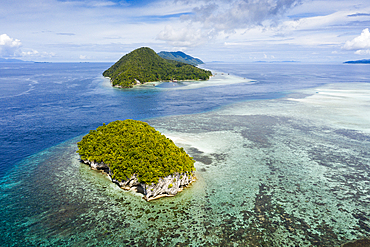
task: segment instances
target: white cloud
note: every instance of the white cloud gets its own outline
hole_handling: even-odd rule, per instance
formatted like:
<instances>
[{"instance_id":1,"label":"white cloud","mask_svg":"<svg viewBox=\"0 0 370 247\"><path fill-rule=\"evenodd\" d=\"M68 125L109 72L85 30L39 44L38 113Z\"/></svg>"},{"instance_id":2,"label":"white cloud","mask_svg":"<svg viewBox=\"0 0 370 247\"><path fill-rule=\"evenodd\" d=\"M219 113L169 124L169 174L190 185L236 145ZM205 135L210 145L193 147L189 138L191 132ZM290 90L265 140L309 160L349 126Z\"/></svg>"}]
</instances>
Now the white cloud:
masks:
<instances>
[{"instance_id":1,"label":"white cloud","mask_svg":"<svg viewBox=\"0 0 370 247\"><path fill-rule=\"evenodd\" d=\"M78 57L82 60L84 60L88 58L86 55L81 55Z\"/></svg>"},{"instance_id":2,"label":"white cloud","mask_svg":"<svg viewBox=\"0 0 370 247\"><path fill-rule=\"evenodd\" d=\"M184 50L209 61L218 60L243 61L249 57L263 58L265 53L268 59L272 58L271 54L280 59L291 60L316 60L321 56L311 56L311 51L325 51L326 56L334 57L332 50L338 50L337 59L345 60L349 53L366 54L370 48L353 48L351 52L339 49L347 42L360 35L362 29L369 28L370 12L369 0L199 0L158 0L146 1L100 0L79 1L73 0L8 0L1 4L0 13L3 25L1 32L18 38L19 46L0 45L0 56L27 57L31 60L58 61L80 61L80 55L86 56L87 60L106 61L114 61L124 54L141 46L149 46L156 50ZM357 34L353 35L353 30L359 30Z\"/></svg>"},{"instance_id":3,"label":"white cloud","mask_svg":"<svg viewBox=\"0 0 370 247\"><path fill-rule=\"evenodd\" d=\"M367 50L357 50L355 53L355 54L360 55L370 55L370 50L369 49Z\"/></svg>"},{"instance_id":4,"label":"white cloud","mask_svg":"<svg viewBox=\"0 0 370 247\"><path fill-rule=\"evenodd\" d=\"M40 54L37 50L33 50L33 48L31 51L23 52L20 54L25 57L30 56L39 56Z\"/></svg>"},{"instance_id":5,"label":"white cloud","mask_svg":"<svg viewBox=\"0 0 370 247\"><path fill-rule=\"evenodd\" d=\"M278 18L282 16L287 10L299 4L302 0L260 0L256 1L244 0L201 0L197 1L193 0L177 0L177 3L190 4L197 3L198 5L191 10L192 14L184 15L180 19L182 22L187 24L187 28L175 28L167 26L157 37L160 40L166 41L169 45L190 47L203 44L219 38L226 38L230 35L237 34L240 30L251 29L258 27L269 27L278 22ZM182 24L176 23L177 26Z\"/></svg>"},{"instance_id":6,"label":"white cloud","mask_svg":"<svg viewBox=\"0 0 370 247\"><path fill-rule=\"evenodd\" d=\"M157 39L166 41L171 45L177 47L189 47L196 46L202 44L208 40L208 34L199 29L194 29L186 27L178 29L179 28L176 29L169 25L167 25L164 29L163 31L162 31L158 34Z\"/></svg>"},{"instance_id":7,"label":"white cloud","mask_svg":"<svg viewBox=\"0 0 370 247\"><path fill-rule=\"evenodd\" d=\"M45 52L38 52L37 50L33 49L21 49L22 45L21 41L19 39L15 39L10 37L6 34L2 34L1 36L0 34L0 57L25 57L23 58L32 57L54 57L56 53L49 52L51 53Z\"/></svg>"},{"instance_id":8,"label":"white cloud","mask_svg":"<svg viewBox=\"0 0 370 247\"><path fill-rule=\"evenodd\" d=\"M312 30L325 27L341 24L346 23L348 20L348 14L353 12L345 11L339 11L331 14L319 16L301 18L297 20L292 20L286 21L282 24L280 28L283 30L285 29L290 30Z\"/></svg>"},{"instance_id":9,"label":"white cloud","mask_svg":"<svg viewBox=\"0 0 370 247\"><path fill-rule=\"evenodd\" d=\"M28 51L21 51L19 54L19 56L24 57L54 57L55 55L55 53L49 52L51 53L45 52L38 52L37 50L31 49Z\"/></svg>"},{"instance_id":10,"label":"white cloud","mask_svg":"<svg viewBox=\"0 0 370 247\"><path fill-rule=\"evenodd\" d=\"M96 7L104 7L113 6L117 4L111 1L93 1L89 3L91 6Z\"/></svg>"},{"instance_id":11,"label":"white cloud","mask_svg":"<svg viewBox=\"0 0 370 247\"><path fill-rule=\"evenodd\" d=\"M193 22L200 23L206 28L212 28L218 31L224 31L229 32L241 28L246 28L257 25L262 25L265 23L269 23L277 21L277 19L289 9L293 8L301 2L300 0L261 0L257 1L241 0L220 0L212 1L204 0L202 5L193 9L194 16L193 14L184 18Z\"/></svg>"},{"instance_id":12,"label":"white cloud","mask_svg":"<svg viewBox=\"0 0 370 247\"><path fill-rule=\"evenodd\" d=\"M370 33L368 28L367 28L362 31L361 35L357 37L350 41L347 41L342 48L348 50L359 50L355 53L358 54L362 51L360 50L370 49Z\"/></svg>"},{"instance_id":13,"label":"white cloud","mask_svg":"<svg viewBox=\"0 0 370 247\"><path fill-rule=\"evenodd\" d=\"M224 45L227 46L251 46L253 45L249 43L237 42L225 42Z\"/></svg>"},{"instance_id":14,"label":"white cloud","mask_svg":"<svg viewBox=\"0 0 370 247\"><path fill-rule=\"evenodd\" d=\"M14 56L17 51L18 51L22 44L19 39L14 39L10 37L6 34L2 34L1 36L0 34L0 56L7 57Z\"/></svg>"}]
</instances>

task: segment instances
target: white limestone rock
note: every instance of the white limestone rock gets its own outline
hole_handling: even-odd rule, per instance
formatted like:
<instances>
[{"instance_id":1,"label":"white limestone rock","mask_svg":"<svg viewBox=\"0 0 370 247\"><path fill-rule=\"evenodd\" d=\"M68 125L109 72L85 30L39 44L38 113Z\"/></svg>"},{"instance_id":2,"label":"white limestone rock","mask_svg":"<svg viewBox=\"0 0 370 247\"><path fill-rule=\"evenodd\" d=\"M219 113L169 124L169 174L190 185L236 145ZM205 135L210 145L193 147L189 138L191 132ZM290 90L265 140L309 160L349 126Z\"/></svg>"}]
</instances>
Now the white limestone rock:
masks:
<instances>
[{"instance_id":1,"label":"white limestone rock","mask_svg":"<svg viewBox=\"0 0 370 247\"><path fill-rule=\"evenodd\" d=\"M112 178L112 173L108 165L102 162L100 163L92 162L88 160L82 160L82 162L89 165L92 169L97 170L102 170L110 176L111 181L119 185L122 189L129 190L133 190L143 194L145 199L148 201L159 198L169 196L173 196L180 192L187 186L191 184L195 180L195 176L194 172L189 175L185 173L175 173L166 177L160 178L157 184L152 183L151 185L139 182L136 174L133 175L128 179L124 181L119 181Z\"/></svg>"}]
</instances>

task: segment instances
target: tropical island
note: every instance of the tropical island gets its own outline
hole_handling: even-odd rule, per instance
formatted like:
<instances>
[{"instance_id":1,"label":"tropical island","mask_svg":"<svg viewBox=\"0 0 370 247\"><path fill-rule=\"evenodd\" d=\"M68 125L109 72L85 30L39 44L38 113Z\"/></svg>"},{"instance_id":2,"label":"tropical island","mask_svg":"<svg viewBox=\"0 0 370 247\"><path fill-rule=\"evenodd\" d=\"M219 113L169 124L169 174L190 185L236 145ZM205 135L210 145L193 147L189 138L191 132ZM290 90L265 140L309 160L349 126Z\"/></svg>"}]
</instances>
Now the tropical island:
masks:
<instances>
[{"instance_id":1,"label":"tropical island","mask_svg":"<svg viewBox=\"0 0 370 247\"><path fill-rule=\"evenodd\" d=\"M128 88L148 82L163 81L186 80L208 80L212 74L210 71L198 68L192 65L172 60L165 59L161 57L153 50L147 47L142 47L131 52L125 55L102 74L105 77L109 77L113 87Z\"/></svg>"},{"instance_id":2,"label":"tropical island","mask_svg":"<svg viewBox=\"0 0 370 247\"><path fill-rule=\"evenodd\" d=\"M343 63L350 64L370 64L370 59L363 59L361 60L347 61Z\"/></svg>"},{"instance_id":3,"label":"tropical island","mask_svg":"<svg viewBox=\"0 0 370 247\"><path fill-rule=\"evenodd\" d=\"M125 190L132 190L144 194L144 198L148 201L166 196L173 196L190 184L195 180L195 173L194 161L183 149L176 146L173 141L167 138L148 124L144 122L129 119L122 121L118 120L98 127L96 130L92 130L77 143L78 147L77 153L79 154L82 162L89 165L92 169L101 170L107 174L111 180Z\"/></svg>"}]
</instances>

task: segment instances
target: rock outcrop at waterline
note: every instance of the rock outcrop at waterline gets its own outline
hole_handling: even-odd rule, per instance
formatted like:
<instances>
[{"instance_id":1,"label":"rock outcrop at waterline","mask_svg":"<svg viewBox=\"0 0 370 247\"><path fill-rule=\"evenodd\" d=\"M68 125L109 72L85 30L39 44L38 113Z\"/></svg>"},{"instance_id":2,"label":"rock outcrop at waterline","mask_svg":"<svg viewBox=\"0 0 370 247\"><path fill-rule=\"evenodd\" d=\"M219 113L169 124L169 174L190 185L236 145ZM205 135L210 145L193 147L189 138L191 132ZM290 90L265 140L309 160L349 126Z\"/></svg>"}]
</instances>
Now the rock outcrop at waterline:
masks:
<instances>
[{"instance_id":1,"label":"rock outcrop at waterline","mask_svg":"<svg viewBox=\"0 0 370 247\"><path fill-rule=\"evenodd\" d=\"M186 173L179 173L177 172L173 174L159 179L158 183L155 184L153 183L149 185L145 183L140 183L137 177L137 175L133 175L128 179L124 181L119 181L111 177L113 174L110 169L108 165L103 162L100 163L92 162L88 160L81 160L81 162L89 165L92 169L96 170L100 170L104 172L108 175L112 182L116 183L119 187L125 190L131 190L135 191L144 195L144 199L148 201L168 196L173 196L180 192L194 181L195 181L195 176L193 171L190 176Z\"/></svg>"}]
</instances>

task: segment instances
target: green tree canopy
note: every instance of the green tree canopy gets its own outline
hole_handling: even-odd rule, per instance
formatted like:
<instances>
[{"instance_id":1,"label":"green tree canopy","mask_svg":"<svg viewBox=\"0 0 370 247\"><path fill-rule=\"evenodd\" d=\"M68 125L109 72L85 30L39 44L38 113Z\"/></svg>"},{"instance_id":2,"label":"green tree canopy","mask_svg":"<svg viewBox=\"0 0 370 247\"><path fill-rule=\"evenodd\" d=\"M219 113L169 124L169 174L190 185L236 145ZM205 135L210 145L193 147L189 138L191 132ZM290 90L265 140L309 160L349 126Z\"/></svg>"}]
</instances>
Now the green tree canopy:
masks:
<instances>
[{"instance_id":1,"label":"green tree canopy","mask_svg":"<svg viewBox=\"0 0 370 247\"><path fill-rule=\"evenodd\" d=\"M146 47L142 47L131 52L123 57L103 73L103 76L110 77L113 86L120 86L126 88L131 87L137 83L136 79L142 83L147 82L173 80L207 80L213 74L209 71L205 70L196 67L192 65L162 58L151 49Z\"/></svg>"},{"instance_id":2,"label":"green tree canopy","mask_svg":"<svg viewBox=\"0 0 370 247\"><path fill-rule=\"evenodd\" d=\"M146 184L157 183L160 177L165 177L174 173L190 173L195 171L194 161L183 149L176 146L173 141L167 138L145 122L137 121L128 119L124 121L117 120L106 125L104 124L83 137L81 141L77 143L79 154L82 160L87 160L97 162L103 162L108 165L113 174L113 178L119 181L126 180L134 174L138 175L138 181Z\"/></svg>"}]
</instances>

